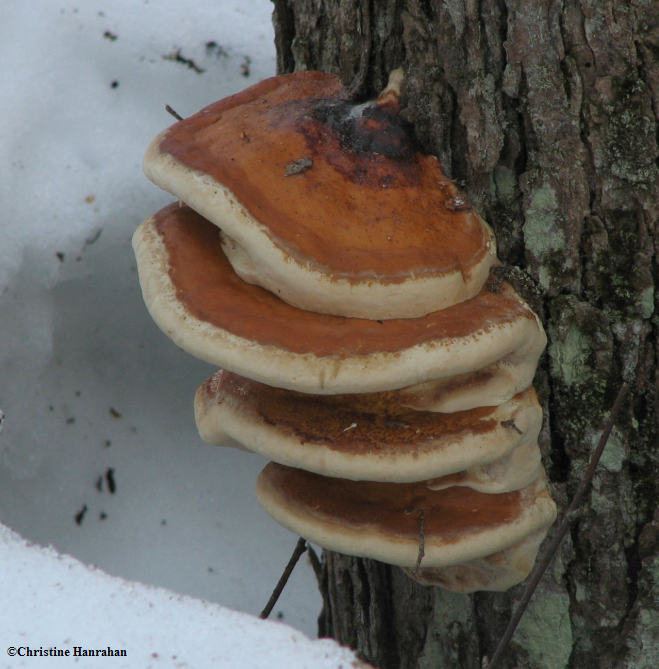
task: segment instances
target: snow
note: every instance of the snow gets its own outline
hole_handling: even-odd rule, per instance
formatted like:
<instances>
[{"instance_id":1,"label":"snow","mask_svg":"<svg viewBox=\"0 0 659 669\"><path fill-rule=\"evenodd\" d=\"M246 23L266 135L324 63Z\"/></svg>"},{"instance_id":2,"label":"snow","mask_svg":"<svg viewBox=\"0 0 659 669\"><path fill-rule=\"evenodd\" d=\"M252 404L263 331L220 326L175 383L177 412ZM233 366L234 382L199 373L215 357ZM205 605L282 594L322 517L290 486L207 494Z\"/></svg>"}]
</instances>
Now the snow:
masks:
<instances>
[{"instance_id":1,"label":"snow","mask_svg":"<svg viewBox=\"0 0 659 669\"><path fill-rule=\"evenodd\" d=\"M31 546L13 532L0 527L0 552L3 556L0 584L4 604L0 612L1 666L11 669L23 667L101 666L118 668L199 667L329 669L356 667L355 654L328 639L312 641L287 625L266 621L210 603L139 583L118 579L53 550ZM75 649L112 651L113 657L95 656L91 659ZM113 656L116 651L125 651L125 656ZM28 656L29 650L44 654ZM6 605L18 602L21 606Z\"/></svg>"},{"instance_id":2,"label":"snow","mask_svg":"<svg viewBox=\"0 0 659 669\"><path fill-rule=\"evenodd\" d=\"M0 163L0 380L0 409L4 414L0 436L0 521L33 543L52 547L116 576L169 589L254 614L262 609L298 538L277 525L259 508L251 489L264 460L249 453L207 446L197 436L192 413L193 392L215 370L178 350L151 321L142 302L130 240L137 223L173 199L146 180L141 171L142 154L153 136L173 121L163 108L168 103L183 116L275 72L271 4L268 0L196 0L193 4L170 0L87 0L83 3L34 0L22 3L2 1L0 83L3 104L0 116L0 140L5 158ZM0 548L1 571L45 587L32 601L15 600L11 612L31 642L48 643L47 631L58 616L49 610L56 573L32 574L25 570L43 568L5 540ZM313 637L321 601L308 560L302 558L272 615ZM57 597L59 615L71 619L87 593L69 586ZM164 602L172 598L135 585L112 584L119 592L139 591ZM180 601L209 613L220 609L181 597ZM83 644L101 643L101 636L87 637L78 629L76 636ZM110 623L120 625L122 615L109 619L103 642L111 643ZM111 594L96 584L89 600ZM148 623L135 633L154 634ZM35 561L45 555L34 546ZM135 608L131 619L140 628Z\"/></svg>"}]
</instances>

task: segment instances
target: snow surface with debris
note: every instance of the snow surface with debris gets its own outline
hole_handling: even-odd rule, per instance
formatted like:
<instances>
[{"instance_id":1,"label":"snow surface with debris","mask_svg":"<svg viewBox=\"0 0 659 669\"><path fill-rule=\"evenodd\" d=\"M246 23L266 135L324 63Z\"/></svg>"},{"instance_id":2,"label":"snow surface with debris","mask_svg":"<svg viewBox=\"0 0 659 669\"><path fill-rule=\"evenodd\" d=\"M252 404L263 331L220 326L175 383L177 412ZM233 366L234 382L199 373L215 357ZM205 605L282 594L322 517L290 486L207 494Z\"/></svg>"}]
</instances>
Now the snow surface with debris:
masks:
<instances>
[{"instance_id":1,"label":"snow surface with debris","mask_svg":"<svg viewBox=\"0 0 659 669\"><path fill-rule=\"evenodd\" d=\"M197 436L192 409L194 391L215 370L179 350L150 320L141 297L130 239L139 222L173 199L144 178L140 163L149 140L174 120L163 109L167 103L183 116L275 72L271 6L268 0L196 0L191 4L168 0L111 0L1 2L0 143L5 158L0 162L0 229L0 408L4 415L0 437L0 521L34 544L52 547L116 576L182 593L179 622L189 631L222 615L214 606L185 598L192 596L254 614L262 609L298 538L277 525L258 507L252 485L265 460L250 453L208 446ZM58 596L50 589L59 577L53 565L74 565L71 560L17 545L4 531L0 552L4 587L18 587L8 574L32 583L29 568L40 572L24 611L22 597L0 608L2 643L10 631L25 633L26 644L64 643L45 634L60 616L71 618L85 599L85 588L67 583ZM70 633L83 644L111 642L108 625L120 624L125 607L126 629L136 625L135 635L159 633L123 595L136 590L162 604L178 596L110 580L99 572L79 576L92 601L116 601L117 613L101 612ZM313 637L320 601L312 570L303 557L272 615ZM172 639L182 639L183 631L171 630Z\"/></svg>"},{"instance_id":2,"label":"snow surface with debris","mask_svg":"<svg viewBox=\"0 0 659 669\"><path fill-rule=\"evenodd\" d=\"M113 577L52 550L31 546L13 532L0 526L0 552L3 562L0 578L3 606L0 612L1 666L10 669L35 666L58 667L73 665L152 668L165 667L225 667L245 669L331 669L355 667L358 663L353 652L328 639L313 641L287 625L266 621L221 606L154 587ZM8 605L20 601L20 606Z\"/></svg>"}]
</instances>

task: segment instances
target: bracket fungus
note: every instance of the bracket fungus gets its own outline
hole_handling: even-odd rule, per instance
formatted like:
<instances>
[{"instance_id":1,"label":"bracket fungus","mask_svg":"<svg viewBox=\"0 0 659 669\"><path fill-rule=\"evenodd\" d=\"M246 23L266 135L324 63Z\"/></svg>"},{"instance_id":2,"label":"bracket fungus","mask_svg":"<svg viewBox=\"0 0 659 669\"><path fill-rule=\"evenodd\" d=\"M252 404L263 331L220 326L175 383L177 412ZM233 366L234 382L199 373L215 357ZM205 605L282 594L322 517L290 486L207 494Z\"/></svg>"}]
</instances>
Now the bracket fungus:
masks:
<instances>
[{"instance_id":1,"label":"bracket fungus","mask_svg":"<svg viewBox=\"0 0 659 669\"><path fill-rule=\"evenodd\" d=\"M334 316L295 308L272 293L240 279L227 260L215 228L191 208L172 203L145 221L135 233L134 244L145 302L154 320L180 347L199 358L267 384L310 393L358 393L404 388L407 400L421 409L424 402L453 401L465 408L504 401L530 385L546 339L537 317L507 284L492 292L487 282L474 298L418 318L382 320ZM447 379L479 371L471 383L446 383ZM478 398L489 386L497 386L493 401ZM444 382L441 401L433 388L434 382Z\"/></svg>"},{"instance_id":2,"label":"bracket fungus","mask_svg":"<svg viewBox=\"0 0 659 669\"><path fill-rule=\"evenodd\" d=\"M344 98L338 78L318 71L273 77L218 102L167 129L150 144L144 163L146 173L155 183L179 198L222 230L222 246L233 269L245 280L262 286L298 308L337 315L377 319L417 317L475 296L496 259L494 238L488 225L464 201L453 184L444 176L436 158L419 153L399 116L398 74L379 98L370 104L350 105Z\"/></svg>"},{"instance_id":3,"label":"bracket fungus","mask_svg":"<svg viewBox=\"0 0 659 669\"><path fill-rule=\"evenodd\" d=\"M386 483L375 481L351 481L323 476L270 462L259 475L256 490L260 503L279 522L324 547L344 553L367 556L411 569L418 568L420 546L424 549L421 568L453 566L497 553L517 544L528 536L547 529L555 517L555 506L548 493L543 475L521 489L499 494L487 494L463 486L453 486L440 490L431 490L424 481L409 483Z\"/></svg>"},{"instance_id":4,"label":"bracket fungus","mask_svg":"<svg viewBox=\"0 0 659 669\"><path fill-rule=\"evenodd\" d=\"M203 440L212 444L236 443L280 463L328 476L354 480L371 480L385 482L409 482L437 478L433 486L448 485L468 485L479 490L498 492L524 487L540 475L540 456L537 441L543 415L531 388L496 407L481 407L454 413L442 413L409 409L397 402L395 393L374 393L354 395L313 395L276 388L221 370L199 387L195 400L196 422ZM517 467L494 467L500 460L513 458Z\"/></svg>"},{"instance_id":5,"label":"bracket fungus","mask_svg":"<svg viewBox=\"0 0 659 669\"><path fill-rule=\"evenodd\" d=\"M147 176L180 199L142 222L133 238L143 296L154 321L183 349L222 368L198 388L194 415L203 440L253 450L271 459L257 481L257 496L266 510L284 525L325 547L402 566L416 580L462 592L506 589L526 577L557 510L548 492L537 441L543 417L531 383L546 340L540 320L509 285L489 279L497 261L493 233L442 171L436 158L421 153L399 112L402 72L396 69L384 91L373 101L352 105L337 77L315 71L273 77L209 106L160 133L148 148L144 165Z\"/></svg>"}]
</instances>

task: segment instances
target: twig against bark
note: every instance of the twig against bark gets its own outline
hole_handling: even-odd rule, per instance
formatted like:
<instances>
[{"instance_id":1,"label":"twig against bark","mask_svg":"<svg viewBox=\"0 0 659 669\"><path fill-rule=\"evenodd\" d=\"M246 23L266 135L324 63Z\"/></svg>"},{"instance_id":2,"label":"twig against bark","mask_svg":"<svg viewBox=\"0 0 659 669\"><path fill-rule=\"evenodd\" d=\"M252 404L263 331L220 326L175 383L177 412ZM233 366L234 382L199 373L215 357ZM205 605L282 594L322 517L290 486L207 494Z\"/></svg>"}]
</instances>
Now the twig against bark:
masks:
<instances>
[{"instance_id":1,"label":"twig against bark","mask_svg":"<svg viewBox=\"0 0 659 669\"><path fill-rule=\"evenodd\" d=\"M419 535L419 544L417 560L414 569L413 573L417 573L420 566L423 558L425 554L425 513L423 508L419 508L420 516L419 520L420 524Z\"/></svg>"},{"instance_id":2,"label":"twig against bark","mask_svg":"<svg viewBox=\"0 0 659 669\"><path fill-rule=\"evenodd\" d=\"M300 557L307 549L306 540L300 536L292 555L273 592L270 598L259 617L264 620L268 617L282 592L293 570Z\"/></svg>"},{"instance_id":3,"label":"twig against bark","mask_svg":"<svg viewBox=\"0 0 659 669\"><path fill-rule=\"evenodd\" d=\"M608 440L618 414L629 389L628 382L623 382L618 392L607 423L603 431L597 446L590 459L588 467L566 511L555 535L547 547L543 558L537 562L527 582L526 588L491 659L487 664L487 669L495 669L500 663L504 653L521 618L528 605L535 590L544 573L551 563L562 541L570 526L574 512L580 504L587 490Z\"/></svg>"}]
</instances>

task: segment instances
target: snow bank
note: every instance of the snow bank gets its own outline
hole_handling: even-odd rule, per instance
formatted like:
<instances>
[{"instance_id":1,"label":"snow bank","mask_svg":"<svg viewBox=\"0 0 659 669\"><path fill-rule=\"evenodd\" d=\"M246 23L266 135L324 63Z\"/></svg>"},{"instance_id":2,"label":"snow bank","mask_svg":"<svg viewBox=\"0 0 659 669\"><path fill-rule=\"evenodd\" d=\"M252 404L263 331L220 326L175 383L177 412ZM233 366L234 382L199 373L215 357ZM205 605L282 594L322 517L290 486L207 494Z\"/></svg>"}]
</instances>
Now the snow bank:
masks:
<instances>
[{"instance_id":1,"label":"snow bank","mask_svg":"<svg viewBox=\"0 0 659 669\"><path fill-rule=\"evenodd\" d=\"M0 610L0 665L9 669L24 667L64 667L79 662L81 666L108 666L118 668L196 667L325 669L358 666L354 654L330 640L311 640L285 624L266 621L204 601L176 594L170 591L116 578L51 549L31 545L4 526L0 526L0 588L3 604ZM27 656L30 651L49 655ZM93 658L85 656L96 652Z\"/></svg>"},{"instance_id":2,"label":"snow bank","mask_svg":"<svg viewBox=\"0 0 659 669\"><path fill-rule=\"evenodd\" d=\"M163 109L167 103L184 116L275 72L270 0L84 0L2 2L0 80L3 104L0 133L4 159L0 161L0 409L5 413L0 436L0 521L39 545L48 545L117 576L159 586L252 613L261 611L298 538L268 519L252 496L253 481L265 461L248 453L208 446L196 434L192 406L195 389L214 369L179 351L152 323L142 301L129 239L141 220L173 199L142 176L142 154L154 135L174 121ZM67 638L86 644L117 643L123 638L84 635L79 627L48 629L69 597L76 602L64 615L106 621L113 606L100 605L96 581L82 577L77 587L26 599L27 590L13 590L12 607L2 606L29 644L64 643ZM311 568L303 558L272 615L313 636L320 600ZM3 584L17 588L40 583L43 555L36 550L35 562L14 548L1 559ZM135 635L145 634L134 614ZM158 595L160 604L175 597ZM113 593L139 587L124 585ZM184 606L213 609L199 603Z\"/></svg>"}]
</instances>

